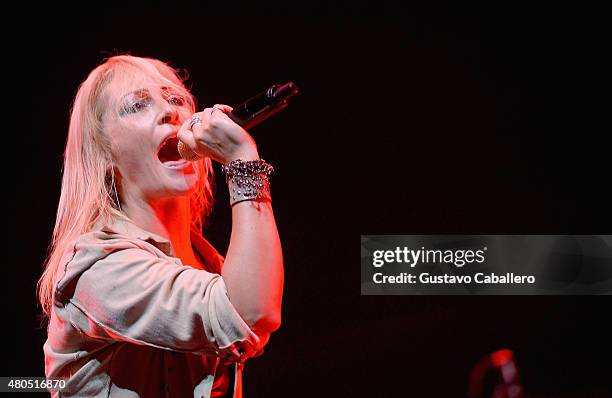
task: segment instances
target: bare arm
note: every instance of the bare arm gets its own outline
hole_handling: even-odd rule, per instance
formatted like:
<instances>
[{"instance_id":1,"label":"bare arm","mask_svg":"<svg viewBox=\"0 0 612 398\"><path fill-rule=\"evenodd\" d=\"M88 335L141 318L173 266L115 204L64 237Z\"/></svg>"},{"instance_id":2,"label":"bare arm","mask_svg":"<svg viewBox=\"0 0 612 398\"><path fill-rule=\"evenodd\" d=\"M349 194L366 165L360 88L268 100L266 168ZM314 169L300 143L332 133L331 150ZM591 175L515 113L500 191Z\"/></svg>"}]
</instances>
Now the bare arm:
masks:
<instances>
[{"instance_id":1,"label":"bare arm","mask_svg":"<svg viewBox=\"0 0 612 398\"><path fill-rule=\"evenodd\" d=\"M226 284L230 300L243 319L256 333L261 335L272 332L280 326L283 283L283 262L281 245L274 217L271 202L247 200L232 205L232 231L229 245L222 271L222 276ZM256 144L250 135L226 115L233 108L223 105L214 105L218 109L215 113L209 107L196 115L202 120L189 130L189 120L185 121L179 133L179 139L186 144L195 152L224 164L236 159L249 160L259 159Z\"/></svg>"},{"instance_id":2,"label":"bare arm","mask_svg":"<svg viewBox=\"0 0 612 398\"><path fill-rule=\"evenodd\" d=\"M283 282L283 263L281 246L275 222L271 203L259 201L243 201L234 205L232 209L232 230L230 243L222 271L222 275L226 283L230 300L247 324L253 327L255 332L269 333L277 329L280 325Z\"/></svg>"}]
</instances>

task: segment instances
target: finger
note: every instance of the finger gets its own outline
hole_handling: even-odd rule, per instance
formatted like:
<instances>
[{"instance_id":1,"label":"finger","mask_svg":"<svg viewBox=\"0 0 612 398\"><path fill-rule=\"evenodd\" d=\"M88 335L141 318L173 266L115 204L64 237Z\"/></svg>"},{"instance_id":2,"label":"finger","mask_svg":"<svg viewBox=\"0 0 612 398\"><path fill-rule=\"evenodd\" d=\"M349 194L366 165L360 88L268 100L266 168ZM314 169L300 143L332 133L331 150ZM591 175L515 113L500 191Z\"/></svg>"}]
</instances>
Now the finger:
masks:
<instances>
[{"instance_id":1,"label":"finger","mask_svg":"<svg viewBox=\"0 0 612 398\"><path fill-rule=\"evenodd\" d=\"M197 150L198 149L195 137L194 137L193 133L190 129L190 125L193 118L194 117L198 116L197 112L189 119L184 122L179 129L177 134L177 138L186 145L194 152L199 153ZM194 124L194 127L199 124L202 122Z\"/></svg>"},{"instance_id":2,"label":"finger","mask_svg":"<svg viewBox=\"0 0 612 398\"><path fill-rule=\"evenodd\" d=\"M200 153L202 153L202 147L205 143L210 141L210 137L209 134L211 126L211 116L212 108L205 108L203 111L198 113L202 123L196 123L192 125L191 130L194 139L195 145L200 148Z\"/></svg>"},{"instance_id":3,"label":"finger","mask_svg":"<svg viewBox=\"0 0 612 398\"><path fill-rule=\"evenodd\" d=\"M206 124L207 124L210 119L212 114L213 108L206 108L201 112L202 116L202 120L206 121L205 125Z\"/></svg>"},{"instance_id":4,"label":"finger","mask_svg":"<svg viewBox=\"0 0 612 398\"><path fill-rule=\"evenodd\" d=\"M227 105L221 104L215 104L212 108L211 112L215 113L213 112L217 110L221 111L221 113L226 114L232 111L233 109L232 107Z\"/></svg>"},{"instance_id":5,"label":"finger","mask_svg":"<svg viewBox=\"0 0 612 398\"><path fill-rule=\"evenodd\" d=\"M225 113L230 112L234 109L231 106L223 104L216 104L212 107L215 108L217 108L223 111Z\"/></svg>"},{"instance_id":6,"label":"finger","mask_svg":"<svg viewBox=\"0 0 612 398\"><path fill-rule=\"evenodd\" d=\"M205 108L202 113L205 115L203 119L205 120L204 127L205 125L205 130L210 131L214 129L219 126L218 123L220 120L227 117L223 111L223 110L218 107L216 109L214 106L210 108ZM196 138L201 138L197 135L196 133Z\"/></svg>"}]
</instances>

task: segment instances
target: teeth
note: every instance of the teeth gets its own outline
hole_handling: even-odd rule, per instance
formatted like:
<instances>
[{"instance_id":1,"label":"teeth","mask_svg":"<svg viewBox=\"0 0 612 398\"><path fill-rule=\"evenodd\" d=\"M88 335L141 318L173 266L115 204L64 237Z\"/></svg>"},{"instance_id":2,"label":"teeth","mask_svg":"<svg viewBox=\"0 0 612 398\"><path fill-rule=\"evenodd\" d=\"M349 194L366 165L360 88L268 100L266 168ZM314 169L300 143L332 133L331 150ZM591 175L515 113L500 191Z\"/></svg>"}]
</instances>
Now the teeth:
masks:
<instances>
[{"instance_id":1,"label":"teeth","mask_svg":"<svg viewBox=\"0 0 612 398\"><path fill-rule=\"evenodd\" d=\"M164 166L171 167L179 167L184 165L189 162L183 159L180 160L174 161L166 161L162 163Z\"/></svg>"}]
</instances>

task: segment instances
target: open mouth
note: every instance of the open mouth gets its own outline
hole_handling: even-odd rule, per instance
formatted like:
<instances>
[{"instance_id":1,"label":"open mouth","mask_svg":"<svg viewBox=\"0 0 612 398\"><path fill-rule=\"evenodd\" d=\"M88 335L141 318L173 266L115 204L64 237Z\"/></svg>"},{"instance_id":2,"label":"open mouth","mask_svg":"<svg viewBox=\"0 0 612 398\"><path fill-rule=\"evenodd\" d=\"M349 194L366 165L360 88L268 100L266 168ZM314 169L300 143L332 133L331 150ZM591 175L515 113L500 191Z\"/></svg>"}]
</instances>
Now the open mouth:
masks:
<instances>
[{"instance_id":1,"label":"open mouth","mask_svg":"<svg viewBox=\"0 0 612 398\"><path fill-rule=\"evenodd\" d=\"M165 140L162 144L157 154L158 158L162 164L171 165L183 160L180 155L177 148L179 140L176 136L172 136Z\"/></svg>"}]
</instances>

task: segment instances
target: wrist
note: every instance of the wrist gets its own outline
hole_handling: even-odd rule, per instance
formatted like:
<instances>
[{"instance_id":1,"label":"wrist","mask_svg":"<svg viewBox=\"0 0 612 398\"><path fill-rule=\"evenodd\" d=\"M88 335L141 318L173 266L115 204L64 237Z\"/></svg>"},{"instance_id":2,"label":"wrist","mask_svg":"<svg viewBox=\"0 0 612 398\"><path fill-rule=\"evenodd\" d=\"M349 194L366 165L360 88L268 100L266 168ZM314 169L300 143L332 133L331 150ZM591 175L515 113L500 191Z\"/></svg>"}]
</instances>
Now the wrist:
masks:
<instances>
[{"instance_id":1,"label":"wrist","mask_svg":"<svg viewBox=\"0 0 612 398\"><path fill-rule=\"evenodd\" d=\"M260 158L256 147L238 151L227 157L225 161L225 165L227 165L231 162L239 159L244 161L259 160Z\"/></svg>"}]
</instances>

